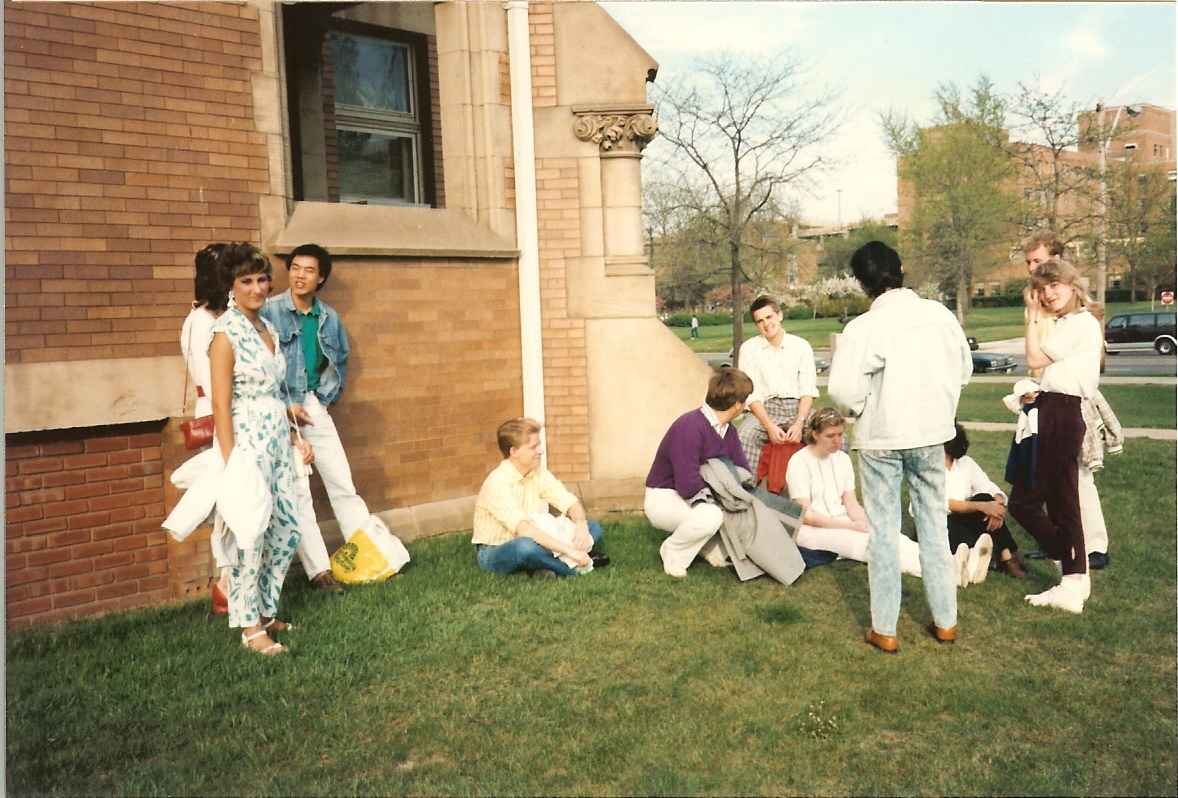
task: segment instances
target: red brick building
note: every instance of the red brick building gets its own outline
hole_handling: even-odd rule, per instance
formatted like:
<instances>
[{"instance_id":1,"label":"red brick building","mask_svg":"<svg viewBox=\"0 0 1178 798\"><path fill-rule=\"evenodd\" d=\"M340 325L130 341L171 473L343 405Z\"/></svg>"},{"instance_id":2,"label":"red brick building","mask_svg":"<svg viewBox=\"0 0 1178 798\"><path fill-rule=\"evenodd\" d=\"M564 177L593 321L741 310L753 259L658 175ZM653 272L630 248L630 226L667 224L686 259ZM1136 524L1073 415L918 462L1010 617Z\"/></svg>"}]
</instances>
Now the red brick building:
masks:
<instances>
[{"instance_id":1,"label":"red brick building","mask_svg":"<svg viewBox=\"0 0 1178 798\"><path fill-rule=\"evenodd\" d=\"M545 418L550 467L597 509L632 505L665 422L701 396L708 370L655 319L653 277L642 252L639 189L640 153L655 131L644 89L658 67L599 7L588 3L249 3L5 3L6 313L6 611L9 625L62 619L200 594L210 575L206 534L176 545L158 527L176 497L166 477L187 455L176 432L184 403L178 331L192 296L192 255L210 241L253 240L275 257L278 290L286 286L280 255L309 240L331 249L337 265L323 297L341 312L354 344L349 385L334 413L361 493L403 539L468 527L474 492L498 458L492 434L501 420L524 412ZM651 357L669 365L665 374L648 375Z\"/></svg>"}]
</instances>

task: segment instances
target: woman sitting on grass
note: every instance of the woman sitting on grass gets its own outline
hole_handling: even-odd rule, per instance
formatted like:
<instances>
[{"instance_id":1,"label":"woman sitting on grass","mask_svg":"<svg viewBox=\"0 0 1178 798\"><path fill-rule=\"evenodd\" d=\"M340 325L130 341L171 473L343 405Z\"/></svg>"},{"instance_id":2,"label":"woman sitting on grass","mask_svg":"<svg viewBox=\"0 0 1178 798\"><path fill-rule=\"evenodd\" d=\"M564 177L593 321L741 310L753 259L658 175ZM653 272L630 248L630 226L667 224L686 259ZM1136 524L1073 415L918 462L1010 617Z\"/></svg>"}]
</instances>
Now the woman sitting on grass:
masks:
<instances>
[{"instance_id":1,"label":"woman sitting on grass","mask_svg":"<svg viewBox=\"0 0 1178 798\"><path fill-rule=\"evenodd\" d=\"M944 444L945 453L948 536L950 551L955 553L959 566L964 559L968 564L961 572L969 574L969 582L983 582L994 550L998 552L997 569L1017 578L1025 578L1026 574L1017 555L1017 545L1005 523L1007 497L967 453L970 443L962 424L955 424L956 436Z\"/></svg>"},{"instance_id":2,"label":"woman sitting on grass","mask_svg":"<svg viewBox=\"0 0 1178 798\"><path fill-rule=\"evenodd\" d=\"M846 559L866 562L870 528L867 517L855 495L855 479L851 459L843 449L845 419L836 409L827 407L814 413L804 428L804 436L807 446L793 455L788 464L786 478L790 498L803 508L802 524L797 533L796 542L799 547L833 552ZM899 556L901 572L919 577L921 573L918 544L907 536L899 535Z\"/></svg>"}]
</instances>

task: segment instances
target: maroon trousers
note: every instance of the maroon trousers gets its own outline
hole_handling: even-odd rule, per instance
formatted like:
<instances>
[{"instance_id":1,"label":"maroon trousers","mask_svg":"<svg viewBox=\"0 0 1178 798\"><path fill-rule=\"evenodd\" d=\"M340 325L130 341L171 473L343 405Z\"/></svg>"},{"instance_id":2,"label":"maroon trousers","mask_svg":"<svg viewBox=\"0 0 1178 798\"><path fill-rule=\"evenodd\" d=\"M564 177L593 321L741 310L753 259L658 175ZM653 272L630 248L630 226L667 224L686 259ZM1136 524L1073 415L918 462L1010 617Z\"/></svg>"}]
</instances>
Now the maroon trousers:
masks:
<instances>
[{"instance_id":1,"label":"maroon trousers","mask_svg":"<svg viewBox=\"0 0 1178 798\"><path fill-rule=\"evenodd\" d=\"M1044 552L1053 559L1060 560L1063 575L1087 573L1087 555L1084 542L1077 483L1079 460L1086 427L1082 417L1079 397L1056 393L1042 393L1038 401L1038 455L1033 486L1017 483L1012 486L1008 509L1011 515L1034 537Z\"/></svg>"}]
</instances>

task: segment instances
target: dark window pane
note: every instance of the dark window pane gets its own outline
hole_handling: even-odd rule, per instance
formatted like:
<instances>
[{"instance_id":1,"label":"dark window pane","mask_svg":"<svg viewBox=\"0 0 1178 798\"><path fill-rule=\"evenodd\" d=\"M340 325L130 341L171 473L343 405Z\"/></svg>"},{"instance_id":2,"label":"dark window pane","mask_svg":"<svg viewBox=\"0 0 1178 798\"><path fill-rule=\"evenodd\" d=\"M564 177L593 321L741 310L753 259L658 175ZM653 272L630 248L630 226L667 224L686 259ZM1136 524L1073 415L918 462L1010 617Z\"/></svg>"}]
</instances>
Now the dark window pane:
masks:
<instances>
[{"instance_id":1,"label":"dark window pane","mask_svg":"<svg viewBox=\"0 0 1178 798\"><path fill-rule=\"evenodd\" d=\"M404 136L390 136L368 132L339 129L337 135L341 200L348 201L358 200L416 202L413 144L411 138Z\"/></svg>"},{"instance_id":2,"label":"dark window pane","mask_svg":"<svg viewBox=\"0 0 1178 798\"><path fill-rule=\"evenodd\" d=\"M333 32L336 103L372 109L411 113L409 83L408 48L396 43L368 37Z\"/></svg>"},{"instance_id":3,"label":"dark window pane","mask_svg":"<svg viewBox=\"0 0 1178 798\"><path fill-rule=\"evenodd\" d=\"M1153 314L1135 314L1130 316L1129 325L1137 327L1153 327L1155 323L1155 318Z\"/></svg>"}]
</instances>

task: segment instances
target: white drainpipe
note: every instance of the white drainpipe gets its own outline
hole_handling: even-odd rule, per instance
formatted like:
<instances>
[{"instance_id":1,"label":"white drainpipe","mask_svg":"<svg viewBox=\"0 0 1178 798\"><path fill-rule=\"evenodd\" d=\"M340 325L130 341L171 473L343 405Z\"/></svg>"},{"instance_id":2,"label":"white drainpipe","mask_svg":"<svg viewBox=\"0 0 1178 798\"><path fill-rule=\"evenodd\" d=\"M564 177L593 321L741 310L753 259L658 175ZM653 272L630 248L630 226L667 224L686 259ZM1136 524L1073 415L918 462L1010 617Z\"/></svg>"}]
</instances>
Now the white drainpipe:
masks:
<instances>
[{"instance_id":1,"label":"white drainpipe","mask_svg":"<svg viewBox=\"0 0 1178 798\"><path fill-rule=\"evenodd\" d=\"M504 3L507 13L511 91L517 246L520 252L518 264L524 414L543 422L545 402L544 397L540 278L538 254L538 231L532 91L527 0L508 0Z\"/></svg>"}]
</instances>

